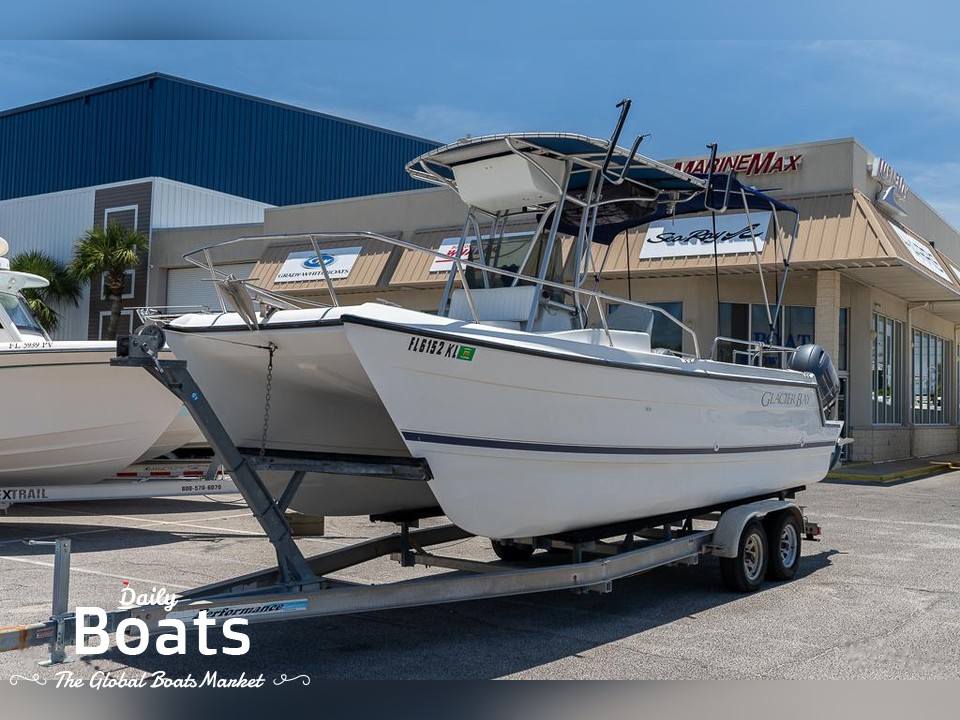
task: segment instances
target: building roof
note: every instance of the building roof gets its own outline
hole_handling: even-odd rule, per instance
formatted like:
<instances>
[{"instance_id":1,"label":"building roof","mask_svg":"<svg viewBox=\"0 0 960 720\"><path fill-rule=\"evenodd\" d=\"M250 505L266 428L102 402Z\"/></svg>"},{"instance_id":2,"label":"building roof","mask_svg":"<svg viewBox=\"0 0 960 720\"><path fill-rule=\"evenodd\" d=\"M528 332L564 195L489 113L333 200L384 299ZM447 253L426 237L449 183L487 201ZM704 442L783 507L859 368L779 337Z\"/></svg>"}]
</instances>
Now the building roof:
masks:
<instances>
[{"instance_id":1,"label":"building roof","mask_svg":"<svg viewBox=\"0 0 960 720\"><path fill-rule=\"evenodd\" d=\"M404 163L439 144L432 141L159 73L154 73L0 113L0 200L36 195L150 177L162 177L274 205L289 205L426 187L405 175Z\"/></svg>"},{"instance_id":2,"label":"building roof","mask_svg":"<svg viewBox=\"0 0 960 720\"><path fill-rule=\"evenodd\" d=\"M788 262L793 270L839 270L846 276L864 283L878 286L912 303L938 303L938 313L960 322L960 268L930 243L887 218L858 190L848 192L812 195L789 199L798 209L796 240ZM751 253L686 255L681 252L669 257L639 259L646 234L646 228L619 235L608 251L609 257L596 259L603 268L602 277L670 277L744 274L757 274L757 258ZM773 228L760 254L760 264L765 272L783 272L783 260L794 224L785 217L775 243Z\"/></svg>"}]
</instances>

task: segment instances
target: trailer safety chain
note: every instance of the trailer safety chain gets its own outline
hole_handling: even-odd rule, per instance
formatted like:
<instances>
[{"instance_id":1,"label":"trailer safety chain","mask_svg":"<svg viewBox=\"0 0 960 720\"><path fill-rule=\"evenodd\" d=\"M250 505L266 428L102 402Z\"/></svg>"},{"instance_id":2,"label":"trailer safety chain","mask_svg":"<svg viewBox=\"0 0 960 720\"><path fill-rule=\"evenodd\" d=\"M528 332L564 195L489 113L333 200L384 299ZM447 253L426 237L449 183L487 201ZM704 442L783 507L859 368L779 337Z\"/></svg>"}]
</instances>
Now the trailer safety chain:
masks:
<instances>
[{"instance_id":1,"label":"trailer safety chain","mask_svg":"<svg viewBox=\"0 0 960 720\"><path fill-rule=\"evenodd\" d=\"M270 342L267 347L269 354L265 395L265 401L263 427L261 442L259 450L259 456L264 458L269 421L272 388L273 366L274 354L277 347L274 343Z\"/></svg>"}]
</instances>

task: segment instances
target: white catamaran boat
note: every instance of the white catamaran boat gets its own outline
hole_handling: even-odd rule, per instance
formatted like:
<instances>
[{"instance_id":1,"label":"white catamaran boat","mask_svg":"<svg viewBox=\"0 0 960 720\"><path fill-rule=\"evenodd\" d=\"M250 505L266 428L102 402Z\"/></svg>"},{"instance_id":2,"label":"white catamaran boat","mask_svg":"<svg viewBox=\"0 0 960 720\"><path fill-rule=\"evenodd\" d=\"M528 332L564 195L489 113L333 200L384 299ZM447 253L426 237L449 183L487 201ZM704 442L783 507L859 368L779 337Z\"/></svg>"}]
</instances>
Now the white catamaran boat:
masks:
<instances>
[{"instance_id":1,"label":"white catamaran boat","mask_svg":"<svg viewBox=\"0 0 960 720\"><path fill-rule=\"evenodd\" d=\"M110 367L117 344L106 341L52 341L30 311L19 290L47 286L46 278L9 269L6 241L0 238L0 382L5 406L0 418L0 487L89 483L99 481L136 461L172 424L182 404L141 370Z\"/></svg>"},{"instance_id":2,"label":"white catamaran boat","mask_svg":"<svg viewBox=\"0 0 960 720\"><path fill-rule=\"evenodd\" d=\"M236 444L302 451L424 458L430 469L429 489L448 518L473 534L502 539L539 536L686 511L791 491L824 478L836 458L841 423L827 419L838 392L837 375L823 349L813 345L793 349L718 338L708 358L700 355L695 334L662 310L588 289L596 252L625 229L679 216L737 211L769 213L779 233L778 215L795 210L725 174L691 175L639 155L616 145L629 105L627 101L611 141L571 134L510 134L468 139L428 152L406 166L413 177L454 189L470 210L437 315L377 303L310 309L279 309L275 294L247 285L268 312L256 312L234 279L224 284L238 312L183 316L166 325L168 343L187 364ZM293 507L318 513L346 495L356 513L413 507L433 498L377 494L379 490L342 476L337 487L314 484L312 492L294 498ZM650 331L657 312L691 336L692 355L652 349ZM530 219L538 229L528 238L505 232L509 220ZM269 433L262 395L237 390L262 387L270 366ZM357 233L412 250L440 253L371 233ZM387 481L402 494L419 492L424 484ZM732 363L714 358L723 343L734 344ZM562 263L561 236L573 239L573 250ZM782 291L770 316L773 337ZM345 235L311 234L313 242Z\"/></svg>"}]
</instances>

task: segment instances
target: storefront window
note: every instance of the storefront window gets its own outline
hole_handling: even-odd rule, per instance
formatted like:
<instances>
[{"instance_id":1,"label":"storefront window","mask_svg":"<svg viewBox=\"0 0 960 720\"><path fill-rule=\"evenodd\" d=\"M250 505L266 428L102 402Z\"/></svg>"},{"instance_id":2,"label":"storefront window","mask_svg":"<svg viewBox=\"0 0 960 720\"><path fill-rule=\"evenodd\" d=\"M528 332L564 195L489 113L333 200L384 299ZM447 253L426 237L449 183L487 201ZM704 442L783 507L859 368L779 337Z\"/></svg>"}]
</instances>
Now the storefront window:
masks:
<instances>
[{"instance_id":1,"label":"storefront window","mask_svg":"<svg viewBox=\"0 0 960 720\"><path fill-rule=\"evenodd\" d=\"M949 345L948 341L931 334L915 330L912 337L913 355L913 422L917 424L942 424L946 422L943 400L945 387L945 379L943 369L945 353Z\"/></svg>"},{"instance_id":2,"label":"storefront window","mask_svg":"<svg viewBox=\"0 0 960 720\"><path fill-rule=\"evenodd\" d=\"M875 313L873 334L873 384L872 395L873 401L872 422L876 424L901 424L899 379L902 367L902 323Z\"/></svg>"},{"instance_id":3,"label":"storefront window","mask_svg":"<svg viewBox=\"0 0 960 720\"><path fill-rule=\"evenodd\" d=\"M814 342L815 334L815 308L806 306L788 306L783 308L777 325L779 330L771 334L766 305L756 304L720 303L719 322L719 336L747 340L773 345L781 345L792 348ZM721 343L718 348L718 359L729 362L735 358L739 362L746 363L746 358L733 351L744 349L741 347L733 348L730 343ZM780 366L779 356L766 356L763 364L774 366Z\"/></svg>"},{"instance_id":4,"label":"storefront window","mask_svg":"<svg viewBox=\"0 0 960 720\"><path fill-rule=\"evenodd\" d=\"M751 339L757 342L794 348L813 342L814 336L815 308L803 306L788 306L783 308L776 332L771 335L766 306L754 303L751 307Z\"/></svg>"}]
</instances>

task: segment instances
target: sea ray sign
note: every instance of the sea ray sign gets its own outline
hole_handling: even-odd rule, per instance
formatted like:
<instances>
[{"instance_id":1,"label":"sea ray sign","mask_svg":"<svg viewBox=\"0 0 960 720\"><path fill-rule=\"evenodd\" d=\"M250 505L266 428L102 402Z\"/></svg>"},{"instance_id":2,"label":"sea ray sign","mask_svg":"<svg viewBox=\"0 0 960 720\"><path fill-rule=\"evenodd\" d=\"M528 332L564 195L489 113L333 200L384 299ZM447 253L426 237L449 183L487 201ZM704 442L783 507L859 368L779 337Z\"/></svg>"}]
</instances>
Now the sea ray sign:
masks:
<instances>
[{"instance_id":1,"label":"sea ray sign","mask_svg":"<svg viewBox=\"0 0 960 720\"><path fill-rule=\"evenodd\" d=\"M653 224L647 229L639 259L673 258L709 255L722 254L753 253L756 245L756 252L762 252L769 225L771 212L756 212L748 216L744 213L717 215L715 219L708 217L690 217L664 221Z\"/></svg>"},{"instance_id":2,"label":"sea ray sign","mask_svg":"<svg viewBox=\"0 0 960 720\"><path fill-rule=\"evenodd\" d=\"M273 282L278 283L323 280L324 276L321 262L331 279L340 279L348 277L362 249L361 247L340 247L323 250L319 256L312 250L289 253Z\"/></svg>"}]
</instances>

